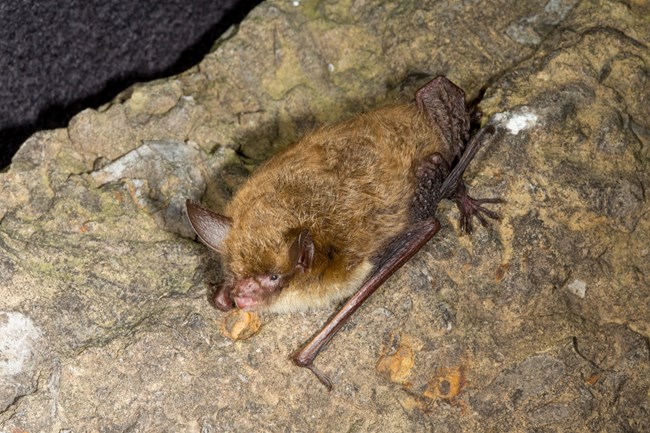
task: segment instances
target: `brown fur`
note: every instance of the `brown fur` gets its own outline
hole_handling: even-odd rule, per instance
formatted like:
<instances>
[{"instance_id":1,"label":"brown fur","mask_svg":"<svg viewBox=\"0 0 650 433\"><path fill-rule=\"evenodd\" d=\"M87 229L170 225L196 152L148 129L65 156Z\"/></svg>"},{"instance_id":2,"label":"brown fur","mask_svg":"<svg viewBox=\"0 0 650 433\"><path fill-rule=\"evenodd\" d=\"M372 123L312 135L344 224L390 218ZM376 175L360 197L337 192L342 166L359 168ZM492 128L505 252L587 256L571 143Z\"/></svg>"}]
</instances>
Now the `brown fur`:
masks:
<instances>
[{"instance_id":1,"label":"brown fur","mask_svg":"<svg viewBox=\"0 0 650 433\"><path fill-rule=\"evenodd\" d=\"M441 134L414 104L382 108L336 125L321 128L272 158L255 172L237 193L224 212L234 221L223 247L224 261L235 279L267 273L287 273L292 268L287 251L301 229L308 229L313 238L316 251L311 271L295 276L268 308L274 311L287 311L323 306L346 297L355 291L372 267L370 261L380 253L390 240L402 232L409 223L411 202L415 187L414 166L426 156L438 151L450 164L461 149L453 148L444 142Z\"/></svg>"}]
</instances>

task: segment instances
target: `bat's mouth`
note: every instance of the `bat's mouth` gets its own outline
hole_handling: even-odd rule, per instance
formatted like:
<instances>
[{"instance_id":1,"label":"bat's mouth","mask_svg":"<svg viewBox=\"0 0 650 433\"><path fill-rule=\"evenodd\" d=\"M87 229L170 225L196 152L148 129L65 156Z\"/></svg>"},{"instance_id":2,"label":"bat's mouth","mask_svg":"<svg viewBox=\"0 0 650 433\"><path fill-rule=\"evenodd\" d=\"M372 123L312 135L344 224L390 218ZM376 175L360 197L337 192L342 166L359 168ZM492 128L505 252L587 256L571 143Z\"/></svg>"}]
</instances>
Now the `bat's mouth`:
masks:
<instances>
[{"instance_id":1,"label":"bat's mouth","mask_svg":"<svg viewBox=\"0 0 650 433\"><path fill-rule=\"evenodd\" d=\"M254 310L257 305L257 301L254 298L250 297L234 297L234 301L237 307L243 310L245 310L249 311Z\"/></svg>"}]
</instances>

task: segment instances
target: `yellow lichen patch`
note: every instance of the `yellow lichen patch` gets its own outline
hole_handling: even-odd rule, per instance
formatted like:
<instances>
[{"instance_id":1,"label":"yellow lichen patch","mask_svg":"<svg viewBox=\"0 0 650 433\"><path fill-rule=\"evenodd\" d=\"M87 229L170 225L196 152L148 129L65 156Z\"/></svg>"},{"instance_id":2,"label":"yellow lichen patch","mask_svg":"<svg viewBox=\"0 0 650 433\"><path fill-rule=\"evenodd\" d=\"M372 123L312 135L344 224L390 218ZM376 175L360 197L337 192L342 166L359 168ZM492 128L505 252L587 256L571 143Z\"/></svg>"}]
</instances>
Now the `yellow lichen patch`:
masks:
<instances>
[{"instance_id":1,"label":"yellow lichen patch","mask_svg":"<svg viewBox=\"0 0 650 433\"><path fill-rule=\"evenodd\" d=\"M377 371L394 383L402 384L409 388L410 384L407 379L414 365L414 356L413 345L408 337L397 338L399 339L392 338L391 341L397 344L392 344L388 347L383 349L376 367Z\"/></svg>"},{"instance_id":2,"label":"yellow lichen patch","mask_svg":"<svg viewBox=\"0 0 650 433\"><path fill-rule=\"evenodd\" d=\"M264 89L273 100L281 100L294 88L308 83L301 61L295 48L294 42L279 34L277 37L273 66L267 68L261 81Z\"/></svg>"},{"instance_id":3,"label":"yellow lichen patch","mask_svg":"<svg viewBox=\"0 0 650 433\"><path fill-rule=\"evenodd\" d=\"M161 115L172 109L178 102L183 93L181 86L179 81L174 80L167 82L155 82L147 86L135 87L131 96L124 104L131 114Z\"/></svg>"},{"instance_id":4,"label":"yellow lichen patch","mask_svg":"<svg viewBox=\"0 0 650 433\"><path fill-rule=\"evenodd\" d=\"M239 309L234 309L225 316L221 324L220 331L222 335L233 340L241 340L249 338L257 333L261 325L261 322L258 315L255 313L243 311Z\"/></svg>"},{"instance_id":5,"label":"yellow lichen patch","mask_svg":"<svg viewBox=\"0 0 650 433\"><path fill-rule=\"evenodd\" d=\"M426 397L432 399L443 399L447 400L452 399L460 394L465 384L464 370L463 366L456 366L454 367L437 369L434 377L428 384L426 389L423 394Z\"/></svg>"}]
</instances>

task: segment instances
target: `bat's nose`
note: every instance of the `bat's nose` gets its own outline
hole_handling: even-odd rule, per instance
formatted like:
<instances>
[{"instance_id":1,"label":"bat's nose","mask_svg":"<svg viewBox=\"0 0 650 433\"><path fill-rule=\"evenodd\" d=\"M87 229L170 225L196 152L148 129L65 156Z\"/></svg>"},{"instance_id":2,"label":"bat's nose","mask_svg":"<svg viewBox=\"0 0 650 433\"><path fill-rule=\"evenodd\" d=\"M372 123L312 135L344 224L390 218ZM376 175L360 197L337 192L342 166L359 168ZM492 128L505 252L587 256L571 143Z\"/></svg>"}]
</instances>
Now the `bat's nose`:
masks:
<instances>
[{"instance_id":1,"label":"bat's nose","mask_svg":"<svg viewBox=\"0 0 650 433\"><path fill-rule=\"evenodd\" d=\"M246 278L236 282L233 292L234 297L253 297L260 293L260 285L255 279L251 278Z\"/></svg>"},{"instance_id":2,"label":"bat's nose","mask_svg":"<svg viewBox=\"0 0 650 433\"><path fill-rule=\"evenodd\" d=\"M228 311L232 310L235 306L227 288L221 286L215 293L213 298L213 302L216 308L222 311Z\"/></svg>"},{"instance_id":3,"label":"bat's nose","mask_svg":"<svg viewBox=\"0 0 650 433\"><path fill-rule=\"evenodd\" d=\"M243 310L253 310L257 306L262 289L258 281L253 278L245 278L236 282L233 290L232 291L232 298L237 307Z\"/></svg>"}]
</instances>

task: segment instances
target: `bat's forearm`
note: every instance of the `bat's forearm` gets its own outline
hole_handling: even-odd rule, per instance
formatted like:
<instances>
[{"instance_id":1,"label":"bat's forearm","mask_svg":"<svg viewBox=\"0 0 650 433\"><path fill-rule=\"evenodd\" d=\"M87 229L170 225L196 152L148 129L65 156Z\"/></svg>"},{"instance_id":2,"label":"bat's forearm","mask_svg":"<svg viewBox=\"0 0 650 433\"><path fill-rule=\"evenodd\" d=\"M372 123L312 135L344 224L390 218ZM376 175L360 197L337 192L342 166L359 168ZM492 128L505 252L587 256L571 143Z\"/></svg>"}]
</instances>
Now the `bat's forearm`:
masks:
<instances>
[{"instance_id":1,"label":"bat's forearm","mask_svg":"<svg viewBox=\"0 0 650 433\"><path fill-rule=\"evenodd\" d=\"M416 223L409 229L392 241L379 261L375 270L365 281L359 289L308 343L293 355L293 360L296 365L307 368L312 371L325 386L331 389L332 385L328 377L314 366L313 362L319 353L349 318L376 289L398 269L424 246L440 229L440 224L437 220L433 219Z\"/></svg>"}]
</instances>

